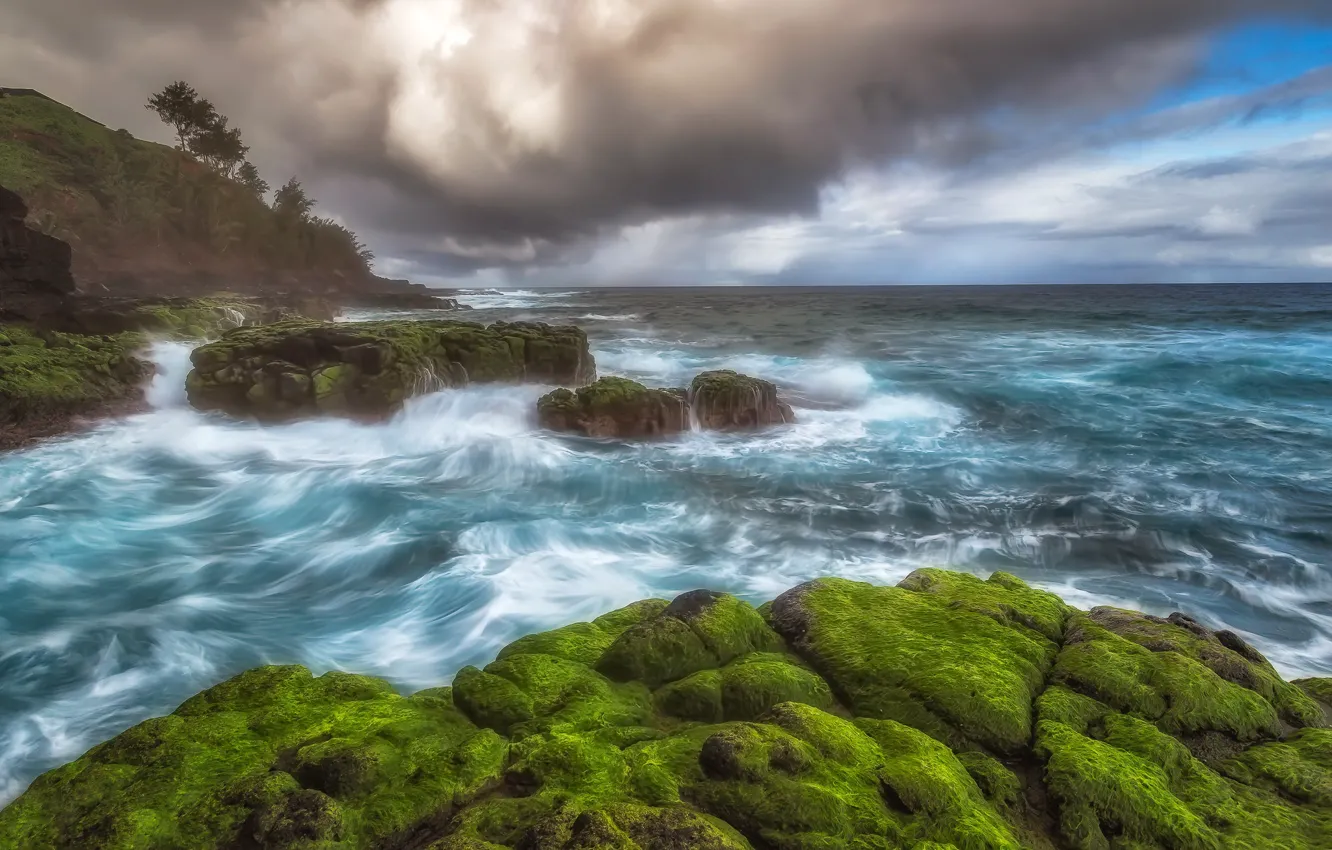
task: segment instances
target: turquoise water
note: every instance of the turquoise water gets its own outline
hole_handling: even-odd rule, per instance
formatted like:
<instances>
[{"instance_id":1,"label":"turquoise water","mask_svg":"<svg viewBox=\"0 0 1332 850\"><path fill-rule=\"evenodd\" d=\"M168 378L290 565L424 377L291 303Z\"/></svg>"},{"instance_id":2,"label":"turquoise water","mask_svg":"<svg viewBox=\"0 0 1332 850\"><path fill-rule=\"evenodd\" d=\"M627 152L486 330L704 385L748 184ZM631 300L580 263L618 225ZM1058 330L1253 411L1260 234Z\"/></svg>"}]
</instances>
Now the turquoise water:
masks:
<instances>
[{"instance_id":1,"label":"turquoise water","mask_svg":"<svg viewBox=\"0 0 1332 850\"><path fill-rule=\"evenodd\" d=\"M0 802L11 798L39 773L239 670L267 662L294 663L383 675L405 691L446 683L461 665L485 661L515 636L598 614L636 599L708 586L762 601L800 581L831 574L892 583L920 565L1014 572L1085 606L1110 602L1165 614L1176 609L1245 634L1288 675L1332 673L1332 288L1073 288L1042 289L698 290L466 293L478 319L573 321L587 328L602 372L678 386L703 369L726 366L777 380L796 406L799 425L752 436L691 435L652 445L609 444L542 434L532 420L539 387L478 388L418 398L394 421L374 426L322 420L268 428L192 413L182 399L189 346L159 343L151 412L0 459Z\"/></svg>"}]
</instances>

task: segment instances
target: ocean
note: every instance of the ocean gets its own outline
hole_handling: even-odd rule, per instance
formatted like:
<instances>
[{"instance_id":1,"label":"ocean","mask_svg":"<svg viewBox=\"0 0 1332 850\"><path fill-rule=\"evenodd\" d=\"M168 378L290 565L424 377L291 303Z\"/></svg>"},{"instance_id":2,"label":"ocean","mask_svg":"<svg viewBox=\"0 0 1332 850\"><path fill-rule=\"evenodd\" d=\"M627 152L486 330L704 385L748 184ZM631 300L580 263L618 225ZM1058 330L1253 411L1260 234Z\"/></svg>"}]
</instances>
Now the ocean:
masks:
<instances>
[{"instance_id":1,"label":"ocean","mask_svg":"<svg viewBox=\"0 0 1332 850\"><path fill-rule=\"evenodd\" d=\"M462 665L486 663L502 645L526 633L588 618L641 598L715 587L759 603L798 583L827 574L892 584L920 566L1014 573L1083 607L1109 603L1166 615L1176 609L1249 638L1288 677L1332 674L1332 286L1090 287L463 291L469 319L573 322L587 329L601 371L658 386L682 386L704 369L730 368L776 381L796 408L797 425L750 435L691 434L655 443L611 444L540 432L533 408L544 387L481 387L415 398L393 421L371 425L324 419L268 428L190 411L183 397L190 345L158 342L151 411L0 458L0 804L16 796L38 773L244 669L271 662L380 675L405 692L445 684Z\"/></svg>"}]
</instances>

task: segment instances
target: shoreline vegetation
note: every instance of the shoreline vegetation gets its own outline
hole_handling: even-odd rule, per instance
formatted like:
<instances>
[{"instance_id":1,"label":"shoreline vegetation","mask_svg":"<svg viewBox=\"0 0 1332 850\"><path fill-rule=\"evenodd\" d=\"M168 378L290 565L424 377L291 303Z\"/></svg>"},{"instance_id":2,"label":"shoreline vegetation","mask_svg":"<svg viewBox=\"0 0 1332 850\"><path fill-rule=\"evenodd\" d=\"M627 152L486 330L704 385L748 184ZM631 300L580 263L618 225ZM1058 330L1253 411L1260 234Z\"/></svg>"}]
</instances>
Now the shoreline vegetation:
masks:
<instances>
[{"instance_id":1,"label":"shoreline vegetation","mask_svg":"<svg viewBox=\"0 0 1332 850\"><path fill-rule=\"evenodd\" d=\"M314 214L315 204L294 177L274 193L245 157L248 151L239 130L187 84L179 81L153 96L147 106L174 128L179 144L174 148L141 141L122 131L114 131L34 91L0 89L0 451L67 432L99 418L137 412L144 407L144 388L155 368L141 353L155 339L208 340L231 328L294 319L329 320L345 307L460 310L463 305L423 286L376 277L369 268L373 255L345 226Z\"/></svg>"},{"instance_id":2,"label":"shoreline vegetation","mask_svg":"<svg viewBox=\"0 0 1332 850\"><path fill-rule=\"evenodd\" d=\"M893 588L829 578L799 586L757 609L731 596L696 590L673 600L645 600L594 620L524 637L500 651L493 664L461 669L451 685L402 697L383 681L334 671L315 678L302 667L257 668L200 693L166 717L146 721L39 779L0 814L0 846L30 848L418 848L424 850L523 848L754 848L1036 848L1323 848L1332 828L1332 679L1285 682L1259 653L1232 632L1213 632L1180 613L1165 619L1107 607L1082 612L1004 572L983 579L939 570L919 570Z\"/></svg>"},{"instance_id":3,"label":"shoreline vegetation","mask_svg":"<svg viewBox=\"0 0 1332 850\"><path fill-rule=\"evenodd\" d=\"M316 213L316 204L295 176L273 191L246 157L250 151L237 127L185 82L175 82L150 98L146 106L171 127L178 140L175 148L140 140L123 130L110 129L38 93L10 91L0 98L0 183L27 199L30 224L35 230L74 246L74 273L86 291L110 294L200 295L242 284L270 290L303 284L337 290L336 282L369 280L373 254L348 227Z\"/></svg>"}]
</instances>

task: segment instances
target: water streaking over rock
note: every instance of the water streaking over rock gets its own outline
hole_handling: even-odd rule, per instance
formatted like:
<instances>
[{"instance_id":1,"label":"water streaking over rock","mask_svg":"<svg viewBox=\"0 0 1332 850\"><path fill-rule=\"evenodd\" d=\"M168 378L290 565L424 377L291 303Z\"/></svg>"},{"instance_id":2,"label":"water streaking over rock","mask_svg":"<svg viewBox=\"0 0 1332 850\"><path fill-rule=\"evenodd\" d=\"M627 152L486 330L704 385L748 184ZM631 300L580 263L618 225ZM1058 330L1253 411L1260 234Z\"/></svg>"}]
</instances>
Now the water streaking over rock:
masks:
<instances>
[{"instance_id":1,"label":"water streaking over rock","mask_svg":"<svg viewBox=\"0 0 1332 850\"><path fill-rule=\"evenodd\" d=\"M0 800L12 798L39 772L237 672L262 663L296 663L383 676L405 691L438 685L525 633L595 616L638 599L710 586L757 602L822 574L893 583L923 564L1015 573L1084 607L1109 601L1163 615L1178 609L1247 637L1289 677L1332 672L1332 376L1332 293L1323 288L999 290L461 292L470 321L533 320L582 325L602 371L661 387L686 385L698 372L725 367L776 382L796 408L796 425L757 434L696 434L649 444L605 443L545 434L536 427L535 402L549 387L475 388L417 398L386 424L315 420L267 428L199 414L183 405L189 347L160 344L151 412L0 459Z\"/></svg>"}]
</instances>

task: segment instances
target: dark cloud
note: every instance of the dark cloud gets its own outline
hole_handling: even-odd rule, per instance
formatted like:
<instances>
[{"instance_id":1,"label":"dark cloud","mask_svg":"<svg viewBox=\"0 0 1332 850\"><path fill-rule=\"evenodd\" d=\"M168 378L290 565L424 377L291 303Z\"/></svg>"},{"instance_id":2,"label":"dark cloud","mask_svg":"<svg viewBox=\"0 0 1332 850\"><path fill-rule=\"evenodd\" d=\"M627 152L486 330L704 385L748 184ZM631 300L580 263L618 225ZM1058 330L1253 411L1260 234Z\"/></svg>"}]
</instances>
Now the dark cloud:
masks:
<instances>
[{"instance_id":1,"label":"dark cloud","mask_svg":"<svg viewBox=\"0 0 1332 850\"><path fill-rule=\"evenodd\" d=\"M447 255L451 270L575 260L587 239L619 226L672 216L810 213L819 206L821 189L855 168L906 158L963 164L1044 130L1063 132L1135 103L1195 71L1205 33L1248 16L1329 14L1324 0L768 0L238 0L46 0L9 10L0 43L0 76L7 84L37 86L104 120L142 133L153 128L141 105L146 92L177 76L192 80L244 129L262 169L280 174L299 170L326 205L408 265ZM1255 101L1245 115L1271 107Z\"/></svg>"}]
</instances>

